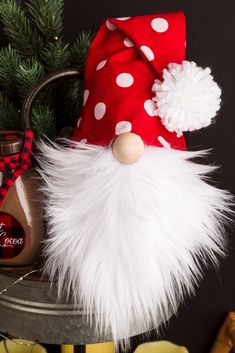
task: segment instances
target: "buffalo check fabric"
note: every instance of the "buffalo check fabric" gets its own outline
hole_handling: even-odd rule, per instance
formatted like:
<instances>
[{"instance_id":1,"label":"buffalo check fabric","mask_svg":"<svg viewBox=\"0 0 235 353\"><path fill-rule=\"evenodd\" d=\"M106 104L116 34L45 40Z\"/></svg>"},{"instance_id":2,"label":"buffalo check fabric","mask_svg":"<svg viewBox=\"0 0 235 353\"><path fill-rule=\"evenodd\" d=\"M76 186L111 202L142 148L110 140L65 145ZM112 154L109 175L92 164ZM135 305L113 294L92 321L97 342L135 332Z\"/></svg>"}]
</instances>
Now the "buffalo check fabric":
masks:
<instances>
[{"instance_id":1,"label":"buffalo check fabric","mask_svg":"<svg viewBox=\"0 0 235 353\"><path fill-rule=\"evenodd\" d=\"M31 159L32 151L33 136L33 131L29 130L25 130L24 137L24 141L23 146L21 152L13 155L0 158L0 172L6 172L7 175L2 184L0 188L0 205L1 205L7 193L16 180L24 171L29 169L32 165ZM7 140L7 135L6 138Z\"/></svg>"}]
</instances>

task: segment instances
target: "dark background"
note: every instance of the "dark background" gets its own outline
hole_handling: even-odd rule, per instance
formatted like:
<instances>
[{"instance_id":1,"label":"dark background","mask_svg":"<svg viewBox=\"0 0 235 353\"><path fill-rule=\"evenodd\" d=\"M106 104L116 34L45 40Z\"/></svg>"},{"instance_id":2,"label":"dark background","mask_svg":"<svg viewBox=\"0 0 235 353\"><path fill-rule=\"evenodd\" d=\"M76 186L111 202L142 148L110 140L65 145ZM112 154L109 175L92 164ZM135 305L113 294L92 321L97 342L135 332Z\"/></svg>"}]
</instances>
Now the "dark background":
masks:
<instances>
[{"instance_id":1,"label":"dark background","mask_svg":"<svg viewBox=\"0 0 235 353\"><path fill-rule=\"evenodd\" d=\"M78 36L80 30L89 30L96 31L103 18L139 15L169 11L184 10L187 20L187 59L196 61L201 66L211 65L216 80L223 89L223 105L216 123L209 128L186 136L188 149L200 149L213 148L208 161L221 165L220 171L216 173L215 180L218 185L229 190L235 195L235 167L234 163L235 149L235 116L233 104L235 103L235 92L234 88L235 72L235 0L222 1L216 0L123 0L116 1L108 0L65 0L64 27L64 35L67 40L72 41ZM235 241L233 235L234 231L232 227L228 230L230 241L227 259L222 260L219 271L213 270L206 270L204 279L196 291L194 298L188 298L185 303L179 310L178 316L173 318L163 330L161 337L156 337L153 332L150 339L166 339L187 347L190 353L208 353L217 332L227 312L235 309L235 280L234 276L235 270ZM133 348L139 343L147 338L135 338L133 342ZM0 35L0 44L4 42L3 35Z\"/></svg>"}]
</instances>

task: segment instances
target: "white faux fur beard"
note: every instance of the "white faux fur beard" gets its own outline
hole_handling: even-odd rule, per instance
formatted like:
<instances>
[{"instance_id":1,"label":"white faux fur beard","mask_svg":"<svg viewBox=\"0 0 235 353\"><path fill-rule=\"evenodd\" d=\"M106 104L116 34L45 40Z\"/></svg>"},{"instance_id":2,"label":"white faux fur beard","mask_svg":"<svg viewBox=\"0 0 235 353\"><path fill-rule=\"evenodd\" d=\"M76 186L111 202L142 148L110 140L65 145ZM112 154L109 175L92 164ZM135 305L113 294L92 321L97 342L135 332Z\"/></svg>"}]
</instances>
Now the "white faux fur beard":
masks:
<instances>
[{"instance_id":1,"label":"white faux fur beard","mask_svg":"<svg viewBox=\"0 0 235 353\"><path fill-rule=\"evenodd\" d=\"M46 242L46 270L52 280L58 277L58 293L60 297L64 291L68 295L72 294L74 302L83 306L90 319L94 316L99 336L111 330L114 342L132 336L134 327L136 332L144 332L157 327L169 318L176 310L186 294L191 293L202 276L201 263L217 263L217 255L222 255L225 243L222 221L226 218L231 197L227 192L207 184L204 180L214 167L193 163L190 159L204 155L206 152L186 152L154 147L146 147L143 157L137 162L130 165L122 164L114 158L110 147L104 147L75 143L74 149L41 143L40 149L42 153L40 173L43 179L46 199L45 206L49 224L49 238Z\"/></svg>"}]
</instances>

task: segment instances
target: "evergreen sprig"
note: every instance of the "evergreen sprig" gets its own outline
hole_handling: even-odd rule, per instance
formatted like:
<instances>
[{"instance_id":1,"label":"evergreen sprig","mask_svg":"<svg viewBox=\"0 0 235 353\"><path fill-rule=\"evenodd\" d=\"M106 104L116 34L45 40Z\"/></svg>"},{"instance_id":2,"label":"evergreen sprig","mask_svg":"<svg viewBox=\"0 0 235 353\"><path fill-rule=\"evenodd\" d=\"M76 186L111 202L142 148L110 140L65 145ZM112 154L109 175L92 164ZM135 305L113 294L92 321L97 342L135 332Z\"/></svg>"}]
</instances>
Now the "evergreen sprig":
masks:
<instances>
[{"instance_id":1,"label":"evergreen sprig","mask_svg":"<svg viewBox=\"0 0 235 353\"><path fill-rule=\"evenodd\" d=\"M84 68L87 54L92 38L91 32L81 32L73 45L66 43L62 36L63 24L63 0L27 0L23 2L19 0L0 0L0 19L10 44L4 48L0 48L0 130L9 129L21 129L20 112L25 98L31 88L45 75L60 69L72 67ZM36 136L42 134L51 137L58 135L60 130L67 126L74 126L82 103L83 87L80 81L73 79L69 79L58 83L47 89L39 98L35 104L32 114L32 123Z\"/></svg>"},{"instance_id":2,"label":"evergreen sprig","mask_svg":"<svg viewBox=\"0 0 235 353\"><path fill-rule=\"evenodd\" d=\"M0 50L0 83L3 88L4 88L9 95L13 94L15 90L16 86L17 79L16 78L16 72L19 65L22 59L20 55L15 49L11 47L11 45L6 46L8 47L2 48Z\"/></svg>"},{"instance_id":3,"label":"evergreen sprig","mask_svg":"<svg viewBox=\"0 0 235 353\"><path fill-rule=\"evenodd\" d=\"M42 49L43 43L42 39L31 26L30 21L27 17L26 13L19 2L16 0L0 0L0 14L2 21L4 27L2 28L11 42L12 46L22 55L29 56L37 55L38 52Z\"/></svg>"},{"instance_id":4,"label":"evergreen sprig","mask_svg":"<svg viewBox=\"0 0 235 353\"><path fill-rule=\"evenodd\" d=\"M87 55L90 44L93 38L93 36L90 31L88 32L81 32L73 45L72 45L70 53L71 56L70 61L72 66L75 66L81 69L84 69Z\"/></svg>"},{"instance_id":5,"label":"evergreen sprig","mask_svg":"<svg viewBox=\"0 0 235 353\"><path fill-rule=\"evenodd\" d=\"M42 65L35 59L31 59L33 60L25 60L24 62L20 63L17 69L16 74L17 83L19 94L19 96L22 100L23 101L28 93L31 87L37 84L40 79L44 76L44 69Z\"/></svg>"},{"instance_id":6,"label":"evergreen sprig","mask_svg":"<svg viewBox=\"0 0 235 353\"><path fill-rule=\"evenodd\" d=\"M56 135L56 119L55 115L53 111L49 106L45 105L38 105L36 104L32 111L32 127L35 133L35 137L37 138L40 136L46 136L50 138L54 138Z\"/></svg>"},{"instance_id":7,"label":"evergreen sprig","mask_svg":"<svg viewBox=\"0 0 235 353\"><path fill-rule=\"evenodd\" d=\"M64 68L69 66L69 59L70 55L69 50L69 44L64 43L62 40L58 40L50 43L42 50L41 55L41 60L43 63L47 71L50 72Z\"/></svg>"},{"instance_id":8,"label":"evergreen sprig","mask_svg":"<svg viewBox=\"0 0 235 353\"><path fill-rule=\"evenodd\" d=\"M44 44L46 44L50 41L60 36L63 28L63 21L62 17L63 11L63 7L64 3L63 0L29 0L26 4L27 7L32 19L39 31L43 34L45 39L46 39Z\"/></svg>"},{"instance_id":9,"label":"evergreen sprig","mask_svg":"<svg viewBox=\"0 0 235 353\"><path fill-rule=\"evenodd\" d=\"M0 92L0 130L12 130L12 127L17 130L20 128L20 112L17 112L12 103L4 92Z\"/></svg>"}]
</instances>

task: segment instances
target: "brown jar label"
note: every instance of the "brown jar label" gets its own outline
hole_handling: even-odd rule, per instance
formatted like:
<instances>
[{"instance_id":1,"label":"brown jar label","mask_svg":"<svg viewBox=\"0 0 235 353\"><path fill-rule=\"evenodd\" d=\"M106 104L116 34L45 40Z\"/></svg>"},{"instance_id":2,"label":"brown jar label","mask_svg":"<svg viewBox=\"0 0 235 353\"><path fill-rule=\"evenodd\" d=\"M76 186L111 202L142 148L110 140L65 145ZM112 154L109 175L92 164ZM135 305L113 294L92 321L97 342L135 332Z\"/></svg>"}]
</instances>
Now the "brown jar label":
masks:
<instances>
[{"instance_id":1,"label":"brown jar label","mask_svg":"<svg viewBox=\"0 0 235 353\"><path fill-rule=\"evenodd\" d=\"M10 259L15 257L23 250L25 243L25 233L23 228L16 218L9 214L4 212L0 212L0 259Z\"/></svg>"}]
</instances>

